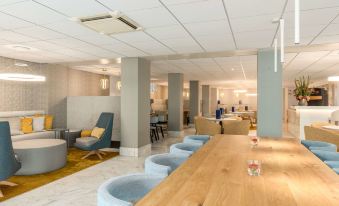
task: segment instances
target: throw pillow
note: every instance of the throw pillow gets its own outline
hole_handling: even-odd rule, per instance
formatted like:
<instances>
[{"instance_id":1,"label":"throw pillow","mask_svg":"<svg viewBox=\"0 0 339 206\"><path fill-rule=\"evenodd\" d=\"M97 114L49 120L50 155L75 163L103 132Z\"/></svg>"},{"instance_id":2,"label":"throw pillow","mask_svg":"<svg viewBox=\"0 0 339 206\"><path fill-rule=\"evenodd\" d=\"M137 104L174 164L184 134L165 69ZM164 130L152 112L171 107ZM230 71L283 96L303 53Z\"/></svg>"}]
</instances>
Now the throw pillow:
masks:
<instances>
[{"instance_id":1,"label":"throw pillow","mask_svg":"<svg viewBox=\"0 0 339 206\"><path fill-rule=\"evenodd\" d=\"M31 118L23 117L25 118L21 118L21 131L25 134L34 132L33 131L33 119Z\"/></svg>"},{"instance_id":2,"label":"throw pillow","mask_svg":"<svg viewBox=\"0 0 339 206\"><path fill-rule=\"evenodd\" d=\"M51 130L53 125L53 119L54 119L53 115L48 115L38 114L33 115L36 117L45 117L44 124L44 129L47 130Z\"/></svg>"},{"instance_id":3,"label":"throw pillow","mask_svg":"<svg viewBox=\"0 0 339 206\"><path fill-rule=\"evenodd\" d=\"M94 137L99 138L97 139L101 138L101 137L105 130L104 128L95 127L92 131L91 136Z\"/></svg>"},{"instance_id":4,"label":"throw pillow","mask_svg":"<svg viewBox=\"0 0 339 206\"><path fill-rule=\"evenodd\" d=\"M44 127L45 117L34 117L33 120L33 129L35 132L39 132L44 130Z\"/></svg>"},{"instance_id":5,"label":"throw pillow","mask_svg":"<svg viewBox=\"0 0 339 206\"><path fill-rule=\"evenodd\" d=\"M92 132L92 130L82 130L81 133L81 137L90 137Z\"/></svg>"}]
</instances>

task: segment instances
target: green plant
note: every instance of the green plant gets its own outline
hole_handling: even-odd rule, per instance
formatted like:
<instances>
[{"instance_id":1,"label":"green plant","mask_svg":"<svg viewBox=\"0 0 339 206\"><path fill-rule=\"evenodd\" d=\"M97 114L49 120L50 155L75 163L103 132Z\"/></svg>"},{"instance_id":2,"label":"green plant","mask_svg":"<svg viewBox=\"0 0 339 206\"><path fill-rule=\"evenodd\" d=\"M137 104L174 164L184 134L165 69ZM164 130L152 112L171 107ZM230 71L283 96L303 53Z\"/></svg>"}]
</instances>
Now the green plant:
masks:
<instances>
[{"instance_id":1,"label":"green plant","mask_svg":"<svg viewBox=\"0 0 339 206\"><path fill-rule=\"evenodd\" d=\"M302 77L299 77L299 79L295 79L295 85L294 94L297 100L301 100L304 99L309 100L309 97L311 93L310 87L309 89L310 78L308 75L306 79L303 75Z\"/></svg>"}]
</instances>

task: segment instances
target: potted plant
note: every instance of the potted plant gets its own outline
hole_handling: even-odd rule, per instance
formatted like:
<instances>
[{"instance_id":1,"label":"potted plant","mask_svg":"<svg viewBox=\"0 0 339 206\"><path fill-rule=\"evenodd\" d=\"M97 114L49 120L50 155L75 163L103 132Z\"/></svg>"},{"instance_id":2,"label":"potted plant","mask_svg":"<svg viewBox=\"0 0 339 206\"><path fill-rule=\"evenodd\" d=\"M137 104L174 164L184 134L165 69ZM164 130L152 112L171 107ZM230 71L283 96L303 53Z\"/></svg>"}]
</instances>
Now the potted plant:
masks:
<instances>
[{"instance_id":1,"label":"potted plant","mask_svg":"<svg viewBox=\"0 0 339 206\"><path fill-rule=\"evenodd\" d=\"M298 79L295 79L295 84L294 95L298 101L298 105L301 106L307 106L307 102L311 99L310 98L311 91L309 87L310 78L309 76L306 78L303 76Z\"/></svg>"}]
</instances>

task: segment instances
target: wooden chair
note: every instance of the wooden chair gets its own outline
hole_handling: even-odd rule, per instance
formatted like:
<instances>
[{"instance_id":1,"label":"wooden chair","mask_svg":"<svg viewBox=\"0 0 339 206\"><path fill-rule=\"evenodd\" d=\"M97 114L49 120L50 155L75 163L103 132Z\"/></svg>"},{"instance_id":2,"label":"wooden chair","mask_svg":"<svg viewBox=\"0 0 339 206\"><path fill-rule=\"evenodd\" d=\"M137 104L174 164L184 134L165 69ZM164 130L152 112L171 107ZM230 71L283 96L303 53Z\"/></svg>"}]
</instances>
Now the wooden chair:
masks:
<instances>
[{"instance_id":1,"label":"wooden chair","mask_svg":"<svg viewBox=\"0 0 339 206\"><path fill-rule=\"evenodd\" d=\"M326 142L334 144L339 148L339 133L334 132L319 128L316 127L306 126L304 128L305 135L305 139L308 140L310 140Z\"/></svg>"},{"instance_id":2,"label":"wooden chair","mask_svg":"<svg viewBox=\"0 0 339 206\"><path fill-rule=\"evenodd\" d=\"M250 120L225 120L221 122L224 130L224 134L237 135L247 135L249 134L250 124Z\"/></svg>"},{"instance_id":3,"label":"wooden chair","mask_svg":"<svg viewBox=\"0 0 339 206\"><path fill-rule=\"evenodd\" d=\"M194 119L195 120L195 124L196 134L199 135L206 135L213 136L217 134L221 134L221 126L218 124L212 121L205 119L206 118L196 116Z\"/></svg>"}]
</instances>

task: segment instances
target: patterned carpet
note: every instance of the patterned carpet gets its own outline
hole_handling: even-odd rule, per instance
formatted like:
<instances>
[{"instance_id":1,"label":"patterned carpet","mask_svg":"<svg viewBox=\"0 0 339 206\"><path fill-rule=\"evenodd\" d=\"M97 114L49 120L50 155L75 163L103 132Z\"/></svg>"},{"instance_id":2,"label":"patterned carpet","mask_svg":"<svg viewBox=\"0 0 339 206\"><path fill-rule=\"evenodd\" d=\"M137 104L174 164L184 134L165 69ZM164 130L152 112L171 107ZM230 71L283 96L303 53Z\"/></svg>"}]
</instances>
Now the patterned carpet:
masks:
<instances>
[{"instance_id":1,"label":"patterned carpet","mask_svg":"<svg viewBox=\"0 0 339 206\"><path fill-rule=\"evenodd\" d=\"M0 202L13 197L34 189L64 177L80 171L107 160L119 155L119 153L115 152L104 152L107 154L103 156L103 160L100 160L95 154L86 159L82 161L81 157L87 154L89 152L85 151L79 150L75 148L70 148L68 152L67 163L65 167L55 171L43 174L28 176L15 176L11 177L8 181L18 184L18 186L11 187L5 186L1 186L1 189L5 197L0 198Z\"/></svg>"}]
</instances>

